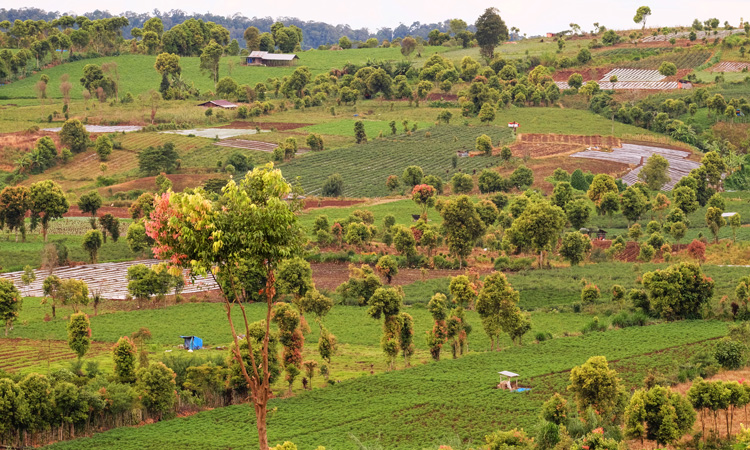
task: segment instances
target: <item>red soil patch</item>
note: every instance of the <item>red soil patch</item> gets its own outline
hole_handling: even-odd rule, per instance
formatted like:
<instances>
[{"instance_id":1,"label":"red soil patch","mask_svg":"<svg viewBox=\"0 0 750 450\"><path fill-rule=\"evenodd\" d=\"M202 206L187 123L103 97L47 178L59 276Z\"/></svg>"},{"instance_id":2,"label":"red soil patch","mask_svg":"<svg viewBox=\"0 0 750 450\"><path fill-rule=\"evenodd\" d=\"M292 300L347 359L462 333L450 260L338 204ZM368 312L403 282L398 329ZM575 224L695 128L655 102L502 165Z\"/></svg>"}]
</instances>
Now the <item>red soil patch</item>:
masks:
<instances>
[{"instance_id":1,"label":"red soil patch","mask_svg":"<svg viewBox=\"0 0 750 450\"><path fill-rule=\"evenodd\" d=\"M446 101L456 101L459 97L455 94L447 94L435 93L431 93L427 95L426 100L429 101L443 100Z\"/></svg>"},{"instance_id":2,"label":"red soil patch","mask_svg":"<svg viewBox=\"0 0 750 450\"><path fill-rule=\"evenodd\" d=\"M359 204L364 202L364 200L350 200L330 198L306 198L303 210L305 210L328 207L347 207Z\"/></svg>"},{"instance_id":3,"label":"red soil patch","mask_svg":"<svg viewBox=\"0 0 750 450\"><path fill-rule=\"evenodd\" d=\"M279 131L285 131L313 125L309 123L296 123L274 122L256 122L234 121L231 124L217 128L238 129L255 129L259 127L264 130L270 130L272 127Z\"/></svg>"},{"instance_id":4,"label":"red soil patch","mask_svg":"<svg viewBox=\"0 0 750 450\"><path fill-rule=\"evenodd\" d=\"M119 207L103 206L98 210L97 215L100 217L106 214L111 214L117 218L131 218L128 208L124 207ZM70 208L66 214L64 214L64 217L89 217L89 214L84 213L79 209L77 205L71 205Z\"/></svg>"},{"instance_id":5,"label":"red soil patch","mask_svg":"<svg viewBox=\"0 0 750 450\"><path fill-rule=\"evenodd\" d=\"M520 134L518 141L511 146L512 153L516 156L523 157L542 158L556 155L569 154L590 146L607 147L609 148L621 146L621 141L617 138L612 137L546 134Z\"/></svg>"}]
</instances>

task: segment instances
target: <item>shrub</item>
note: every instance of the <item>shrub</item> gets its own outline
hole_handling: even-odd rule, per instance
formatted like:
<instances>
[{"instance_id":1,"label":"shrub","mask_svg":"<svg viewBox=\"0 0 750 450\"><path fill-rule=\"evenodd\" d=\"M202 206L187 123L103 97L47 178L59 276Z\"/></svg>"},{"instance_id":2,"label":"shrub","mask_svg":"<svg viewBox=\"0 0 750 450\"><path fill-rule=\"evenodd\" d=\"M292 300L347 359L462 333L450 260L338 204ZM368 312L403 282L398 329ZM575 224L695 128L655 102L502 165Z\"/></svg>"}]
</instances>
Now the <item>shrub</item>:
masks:
<instances>
[{"instance_id":1,"label":"shrub","mask_svg":"<svg viewBox=\"0 0 750 450\"><path fill-rule=\"evenodd\" d=\"M714 352L714 357L721 367L730 370L735 370L742 367L744 359L743 353L745 348L741 343L732 340L728 338L724 338L717 343Z\"/></svg>"},{"instance_id":2,"label":"shrub","mask_svg":"<svg viewBox=\"0 0 750 450\"><path fill-rule=\"evenodd\" d=\"M581 299L584 304L593 304L601 297L601 293L599 288L595 285L591 284L586 284L588 285L584 286L581 292Z\"/></svg>"}]
</instances>

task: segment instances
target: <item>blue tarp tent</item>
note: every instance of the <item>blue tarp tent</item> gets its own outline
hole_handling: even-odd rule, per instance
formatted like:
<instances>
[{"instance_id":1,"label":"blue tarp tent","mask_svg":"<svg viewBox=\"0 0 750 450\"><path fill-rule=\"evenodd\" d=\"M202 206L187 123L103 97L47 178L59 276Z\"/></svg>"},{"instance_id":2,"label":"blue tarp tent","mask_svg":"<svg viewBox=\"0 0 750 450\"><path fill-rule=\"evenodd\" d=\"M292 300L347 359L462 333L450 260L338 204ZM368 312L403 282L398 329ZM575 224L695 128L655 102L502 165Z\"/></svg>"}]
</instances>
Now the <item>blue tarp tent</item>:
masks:
<instances>
[{"instance_id":1,"label":"blue tarp tent","mask_svg":"<svg viewBox=\"0 0 750 450\"><path fill-rule=\"evenodd\" d=\"M195 350L202 349L203 345L202 339L196 336L179 336L184 339L184 343L185 349L190 350Z\"/></svg>"}]
</instances>

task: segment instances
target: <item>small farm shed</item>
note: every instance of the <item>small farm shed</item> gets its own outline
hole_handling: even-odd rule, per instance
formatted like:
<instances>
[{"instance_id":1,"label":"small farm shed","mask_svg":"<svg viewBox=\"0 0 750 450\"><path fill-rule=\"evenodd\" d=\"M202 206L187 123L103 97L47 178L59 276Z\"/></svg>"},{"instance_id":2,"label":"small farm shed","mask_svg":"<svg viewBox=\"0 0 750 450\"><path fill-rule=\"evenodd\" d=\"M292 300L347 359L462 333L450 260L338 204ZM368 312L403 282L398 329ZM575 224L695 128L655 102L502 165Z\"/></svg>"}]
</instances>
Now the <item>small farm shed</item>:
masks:
<instances>
[{"instance_id":1,"label":"small farm shed","mask_svg":"<svg viewBox=\"0 0 750 450\"><path fill-rule=\"evenodd\" d=\"M269 66L292 66L299 57L295 54L277 54L264 51L253 51L246 58L246 65Z\"/></svg>"},{"instance_id":2,"label":"small farm shed","mask_svg":"<svg viewBox=\"0 0 750 450\"><path fill-rule=\"evenodd\" d=\"M517 378L521 375L511 372L507 371L500 371L498 373L500 377L500 382L498 386L501 389L513 390L518 388L518 382ZM515 381L515 389L513 386L511 381Z\"/></svg>"},{"instance_id":3,"label":"small farm shed","mask_svg":"<svg viewBox=\"0 0 750 450\"><path fill-rule=\"evenodd\" d=\"M233 109L237 108L237 105L228 101L224 100L210 100L212 101L205 102L198 105L207 108L211 108L216 107L226 109Z\"/></svg>"},{"instance_id":4,"label":"small farm shed","mask_svg":"<svg viewBox=\"0 0 750 450\"><path fill-rule=\"evenodd\" d=\"M203 345L202 339L196 336L180 336L184 341L184 345L185 349L190 350L197 350L202 349Z\"/></svg>"}]
</instances>

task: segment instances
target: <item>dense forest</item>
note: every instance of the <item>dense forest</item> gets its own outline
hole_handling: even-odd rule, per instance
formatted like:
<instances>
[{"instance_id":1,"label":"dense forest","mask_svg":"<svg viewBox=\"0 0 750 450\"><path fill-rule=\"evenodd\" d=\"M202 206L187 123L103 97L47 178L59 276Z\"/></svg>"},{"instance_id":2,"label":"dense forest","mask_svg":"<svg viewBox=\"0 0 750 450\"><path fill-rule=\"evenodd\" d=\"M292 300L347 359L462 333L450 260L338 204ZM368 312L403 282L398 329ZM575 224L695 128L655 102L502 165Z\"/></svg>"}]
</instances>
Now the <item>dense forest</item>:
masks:
<instances>
[{"instance_id":1,"label":"dense forest","mask_svg":"<svg viewBox=\"0 0 750 450\"><path fill-rule=\"evenodd\" d=\"M445 32L449 30L449 20L439 23L424 24L417 21L408 26L402 23L395 28L383 27L377 29L374 33L366 28L354 29L345 24L333 25L324 22L306 21L292 17L257 17L249 18L239 13L229 16L222 16L208 13L204 14L188 13L178 9L165 12L155 9L150 13L137 13L129 11L120 16L128 18L129 25L123 28L124 38L131 38L130 30L135 27L142 28L145 22L154 16L161 19L166 30L191 18L219 24L229 30L231 39L237 39L244 47L243 34L246 28L254 25L262 32L269 32L272 24L278 20L288 25L294 25L302 29L304 35L303 48L315 48L321 45L337 43L341 37L346 36L353 41L364 41L375 36L380 41L386 39L403 38L407 36L428 38L428 33L435 29ZM8 9L0 8L0 22L7 20L12 23L16 20L42 20L51 21L65 15L58 12L50 12L35 8ZM107 11L97 10L82 14L92 20L116 17ZM472 24L469 31L475 31Z\"/></svg>"}]
</instances>

